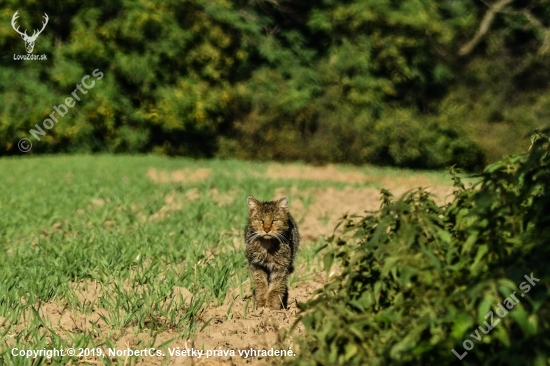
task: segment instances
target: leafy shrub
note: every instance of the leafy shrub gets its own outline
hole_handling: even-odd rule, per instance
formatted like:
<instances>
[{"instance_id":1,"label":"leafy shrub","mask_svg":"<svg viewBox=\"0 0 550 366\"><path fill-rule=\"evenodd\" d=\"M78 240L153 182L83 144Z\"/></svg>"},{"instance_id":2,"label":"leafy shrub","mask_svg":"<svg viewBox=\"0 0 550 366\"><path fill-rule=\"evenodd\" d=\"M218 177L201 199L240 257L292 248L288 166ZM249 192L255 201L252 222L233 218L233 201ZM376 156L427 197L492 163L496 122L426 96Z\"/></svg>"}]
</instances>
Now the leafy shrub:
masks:
<instances>
[{"instance_id":1,"label":"leafy shrub","mask_svg":"<svg viewBox=\"0 0 550 366\"><path fill-rule=\"evenodd\" d=\"M289 363L299 365L446 365L450 364L475 365L546 365L550 360L550 268L547 263L550 253L550 192L547 185L550 180L550 140L544 133L535 133L529 153L509 158L490 165L478 176L479 182L467 189L453 170L455 189L452 201L444 206L438 206L429 193L420 188L394 200L390 192L383 190L381 210L363 216L347 216L338 224L344 229L331 238L323 258L328 273L336 259L341 272L319 292L318 297L304 304L300 320L306 327L306 336L300 345L299 357ZM514 293L519 300L502 318L493 311L494 323L486 315ZM526 280L525 275L541 280L527 292L517 287Z\"/></svg>"},{"instance_id":2,"label":"leafy shrub","mask_svg":"<svg viewBox=\"0 0 550 366\"><path fill-rule=\"evenodd\" d=\"M328 162L385 165L423 169L434 169L446 167L455 164L466 170L473 171L481 169L484 162L484 154L463 130L440 121L436 118L419 116L404 108L376 119L367 112L353 114L353 108L341 108L336 112L325 110L326 114L319 113L320 108L315 111L314 107L307 107L295 112L297 117L283 113L278 98L274 98L271 106L266 106L263 114L258 113L249 115L245 121L237 121L234 126L233 136L221 139L219 156L235 156L247 159L274 160L301 160L316 164ZM279 115L278 123L274 123L271 119L274 114Z\"/></svg>"},{"instance_id":3,"label":"leafy shrub","mask_svg":"<svg viewBox=\"0 0 550 366\"><path fill-rule=\"evenodd\" d=\"M472 171L481 169L484 162L484 154L463 130L437 118L412 114L409 110L397 109L390 114L383 115L377 123L372 133L375 138L371 147L369 162L385 165L429 169L445 167L455 164L464 169Z\"/></svg>"}]
</instances>

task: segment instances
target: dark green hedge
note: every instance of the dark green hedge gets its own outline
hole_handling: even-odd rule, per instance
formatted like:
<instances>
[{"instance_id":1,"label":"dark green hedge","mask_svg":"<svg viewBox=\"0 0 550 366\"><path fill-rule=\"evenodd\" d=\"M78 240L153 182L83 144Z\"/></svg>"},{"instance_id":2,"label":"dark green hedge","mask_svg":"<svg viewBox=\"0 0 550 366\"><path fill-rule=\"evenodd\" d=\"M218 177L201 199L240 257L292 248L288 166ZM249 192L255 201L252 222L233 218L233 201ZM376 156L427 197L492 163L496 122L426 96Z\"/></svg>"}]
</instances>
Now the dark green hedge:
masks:
<instances>
[{"instance_id":1,"label":"dark green hedge","mask_svg":"<svg viewBox=\"0 0 550 366\"><path fill-rule=\"evenodd\" d=\"M547 365L550 359L550 268L547 261L550 255L550 141L547 134L536 133L529 154L518 155L487 166L478 177L479 183L467 188L454 173L455 190L452 202L444 206L438 206L427 192L421 189L410 192L397 200L383 189L381 210L363 216L347 216L339 224L344 230L329 240L329 248L322 252L327 274L335 263L341 272L322 289L314 300L302 305L301 323L306 327L306 334L300 345L299 356L291 364L308 365Z\"/></svg>"}]
</instances>

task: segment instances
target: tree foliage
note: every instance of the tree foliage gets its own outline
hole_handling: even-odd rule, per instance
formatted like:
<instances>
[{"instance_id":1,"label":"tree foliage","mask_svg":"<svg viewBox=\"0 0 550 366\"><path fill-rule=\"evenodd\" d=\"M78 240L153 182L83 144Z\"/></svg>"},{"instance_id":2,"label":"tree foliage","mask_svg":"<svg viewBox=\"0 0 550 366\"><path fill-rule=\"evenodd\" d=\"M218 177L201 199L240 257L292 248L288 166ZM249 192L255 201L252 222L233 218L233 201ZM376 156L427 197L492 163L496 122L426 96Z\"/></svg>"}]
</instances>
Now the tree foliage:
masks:
<instances>
[{"instance_id":1,"label":"tree foliage","mask_svg":"<svg viewBox=\"0 0 550 366\"><path fill-rule=\"evenodd\" d=\"M543 15L550 13L550 5L541 0L527 4L509 0L493 14L488 32L480 32L480 26L490 10L483 2L412 0L398 2L387 0L315 0L310 2L214 0L141 0L101 3L94 0L67 4L7 0L0 11L0 153L18 154L17 140L29 137L29 129L39 124L73 92L82 77L99 68L106 76L40 141L34 141L33 152L84 151L135 152L289 160L297 159L317 163L334 162L371 163L436 169L454 163L466 169L477 169L488 153L490 158L518 148L508 136L537 125L550 109L546 94L550 77L545 66L548 60L547 29ZM51 20L36 42L34 54L46 54L48 61L14 61L13 55L25 53L22 40L11 27L11 17L19 9L19 24L30 31L39 25L45 11Z\"/></svg>"}]
</instances>

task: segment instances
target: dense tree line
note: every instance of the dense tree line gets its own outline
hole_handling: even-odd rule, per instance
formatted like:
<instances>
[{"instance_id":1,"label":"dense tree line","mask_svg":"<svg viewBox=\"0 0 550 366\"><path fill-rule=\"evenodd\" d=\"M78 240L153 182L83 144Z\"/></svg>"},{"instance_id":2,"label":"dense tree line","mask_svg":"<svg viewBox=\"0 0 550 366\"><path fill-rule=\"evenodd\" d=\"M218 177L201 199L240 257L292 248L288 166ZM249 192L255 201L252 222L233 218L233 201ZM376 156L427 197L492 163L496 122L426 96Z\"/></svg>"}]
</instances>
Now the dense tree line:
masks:
<instances>
[{"instance_id":1,"label":"dense tree line","mask_svg":"<svg viewBox=\"0 0 550 366\"><path fill-rule=\"evenodd\" d=\"M492 160L523 148L520 138L534 128L545 124L550 108L549 89L549 4L542 0L530 2L503 0L492 2L453 0L440 1L318 0L303 3L284 0L229 1L225 0L76 2L65 4L6 0L0 11L0 153L19 154L18 139L30 138L34 153L103 151L120 152L154 152L177 155L333 162L369 163L434 169L455 163L470 170L481 166L486 159ZM54 114L58 121L50 130L42 124L94 69L105 74L64 116ZM21 61L15 57L26 53L23 41L10 24L16 10L21 31L39 29L45 12L49 22L37 40L32 54L48 56L46 61ZM45 131L38 142L28 131L37 125Z\"/></svg>"}]
</instances>

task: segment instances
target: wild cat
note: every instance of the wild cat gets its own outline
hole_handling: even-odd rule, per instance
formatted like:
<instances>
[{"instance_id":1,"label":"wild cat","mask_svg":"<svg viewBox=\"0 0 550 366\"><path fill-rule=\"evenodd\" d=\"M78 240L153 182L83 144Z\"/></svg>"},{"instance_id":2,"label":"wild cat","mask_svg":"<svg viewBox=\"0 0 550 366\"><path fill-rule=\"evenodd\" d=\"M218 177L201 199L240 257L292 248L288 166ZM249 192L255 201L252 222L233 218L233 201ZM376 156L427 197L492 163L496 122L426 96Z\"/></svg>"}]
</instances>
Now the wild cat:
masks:
<instances>
[{"instance_id":1,"label":"wild cat","mask_svg":"<svg viewBox=\"0 0 550 366\"><path fill-rule=\"evenodd\" d=\"M286 308L288 299L288 277L294 270L293 263L299 244L299 234L297 226L288 209L288 197L283 197L275 201L260 202L250 195L247 200L248 204L249 218L245 231L245 237L246 247L245 252L252 278L257 307L267 307L274 309Z\"/></svg>"}]
</instances>

